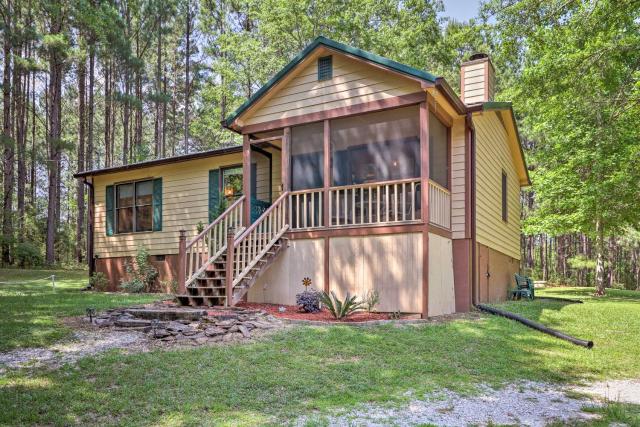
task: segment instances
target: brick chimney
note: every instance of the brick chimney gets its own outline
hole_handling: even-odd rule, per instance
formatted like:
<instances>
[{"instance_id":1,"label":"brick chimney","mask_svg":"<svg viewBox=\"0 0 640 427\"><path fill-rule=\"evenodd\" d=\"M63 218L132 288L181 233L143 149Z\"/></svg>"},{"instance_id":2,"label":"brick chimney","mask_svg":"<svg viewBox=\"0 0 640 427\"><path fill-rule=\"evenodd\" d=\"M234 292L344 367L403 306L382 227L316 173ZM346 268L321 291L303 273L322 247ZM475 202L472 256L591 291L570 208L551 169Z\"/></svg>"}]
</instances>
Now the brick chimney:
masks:
<instances>
[{"instance_id":1,"label":"brick chimney","mask_svg":"<svg viewBox=\"0 0 640 427\"><path fill-rule=\"evenodd\" d=\"M460 96L463 102L468 105L485 102L493 100L494 96L495 70L487 54L481 53L472 54L468 61L462 63L460 76L461 80L460 85Z\"/></svg>"}]
</instances>

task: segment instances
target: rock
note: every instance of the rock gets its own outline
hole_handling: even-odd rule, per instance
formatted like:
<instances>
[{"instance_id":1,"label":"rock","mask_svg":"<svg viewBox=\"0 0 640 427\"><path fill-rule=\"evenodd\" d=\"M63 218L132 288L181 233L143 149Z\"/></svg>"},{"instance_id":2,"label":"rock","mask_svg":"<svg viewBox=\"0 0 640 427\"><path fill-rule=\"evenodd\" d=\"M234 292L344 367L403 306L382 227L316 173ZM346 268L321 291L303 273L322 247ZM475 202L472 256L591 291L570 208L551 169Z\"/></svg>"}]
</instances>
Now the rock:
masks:
<instances>
[{"instance_id":1,"label":"rock","mask_svg":"<svg viewBox=\"0 0 640 427\"><path fill-rule=\"evenodd\" d=\"M228 333L230 334L225 334L223 337L223 342L228 342L232 340L234 334L232 333Z\"/></svg>"},{"instance_id":2,"label":"rock","mask_svg":"<svg viewBox=\"0 0 640 427\"><path fill-rule=\"evenodd\" d=\"M253 321L255 322L251 322L251 324L260 329L271 329L275 326L272 324L260 321Z\"/></svg>"},{"instance_id":3,"label":"rock","mask_svg":"<svg viewBox=\"0 0 640 427\"><path fill-rule=\"evenodd\" d=\"M230 327L227 332L231 333L236 332L240 331L239 330L239 326L238 325L234 325Z\"/></svg>"},{"instance_id":4,"label":"rock","mask_svg":"<svg viewBox=\"0 0 640 427\"><path fill-rule=\"evenodd\" d=\"M142 327L151 326L151 322L147 320L134 319L130 318L119 317L115 322L115 326L128 328L131 327Z\"/></svg>"},{"instance_id":5,"label":"rock","mask_svg":"<svg viewBox=\"0 0 640 427\"><path fill-rule=\"evenodd\" d=\"M171 336L171 334L165 329L156 329L154 333L152 330L152 336L157 339Z\"/></svg>"},{"instance_id":6,"label":"rock","mask_svg":"<svg viewBox=\"0 0 640 427\"><path fill-rule=\"evenodd\" d=\"M229 328L235 324L237 322L234 320L222 320L224 321L220 321L216 322L216 326L224 328Z\"/></svg>"},{"instance_id":7,"label":"rock","mask_svg":"<svg viewBox=\"0 0 640 427\"><path fill-rule=\"evenodd\" d=\"M223 334L224 335L219 335L211 337L209 339L210 342L218 342L222 341L225 335Z\"/></svg>"},{"instance_id":8,"label":"rock","mask_svg":"<svg viewBox=\"0 0 640 427\"><path fill-rule=\"evenodd\" d=\"M192 329L190 327L179 322L174 321L170 321L166 326L167 330L172 331L181 332L188 329Z\"/></svg>"},{"instance_id":9,"label":"rock","mask_svg":"<svg viewBox=\"0 0 640 427\"><path fill-rule=\"evenodd\" d=\"M172 335L170 335L161 339L161 341L166 342L172 342L176 340L176 337Z\"/></svg>"},{"instance_id":10,"label":"rock","mask_svg":"<svg viewBox=\"0 0 640 427\"><path fill-rule=\"evenodd\" d=\"M216 327L209 327L204 330L204 334L207 336L211 337L225 334L226 330L222 328Z\"/></svg>"},{"instance_id":11,"label":"rock","mask_svg":"<svg viewBox=\"0 0 640 427\"><path fill-rule=\"evenodd\" d=\"M195 339L195 342L200 345L206 344L209 340L207 337L199 337Z\"/></svg>"},{"instance_id":12,"label":"rock","mask_svg":"<svg viewBox=\"0 0 640 427\"><path fill-rule=\"evenodd\" d=\"M192 336L197 334L198 332L199 331L190 327L187 329L185 329L181 331L182 334L186 336Z\"/></svg>"},{"instance_id":13,"label":"rock","mask_svg":"<svg viewBox=\"0 0 640 427\"><path fill-rule=\"evenodd\" d=\"M248 329L243 325L241 325L237 327L244 338L250 338L251 336L251 335Z\"/></svg>"}]
</instances>

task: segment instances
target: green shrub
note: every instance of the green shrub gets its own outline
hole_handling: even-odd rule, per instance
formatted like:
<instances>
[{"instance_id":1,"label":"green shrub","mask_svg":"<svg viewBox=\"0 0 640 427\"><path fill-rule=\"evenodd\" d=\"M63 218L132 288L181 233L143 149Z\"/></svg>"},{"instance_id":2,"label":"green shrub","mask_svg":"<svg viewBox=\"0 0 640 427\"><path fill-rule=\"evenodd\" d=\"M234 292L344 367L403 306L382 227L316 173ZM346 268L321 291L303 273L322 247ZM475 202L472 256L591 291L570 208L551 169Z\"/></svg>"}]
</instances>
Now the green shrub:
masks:
<instances>
[{"instance_id":1,"label":"green shrub","mask_svg":"<svg viewBox=\"0 0 640 427\"><path fill-rule=\"evenodd\" d=\"M177 280L173 279L174 280L165 280L160 282L161 291L166 292L173 294L176 294L178 289L178 284Z\"/></svg>"},{"instance_id":2,"label":"green shrub","mask_svg":"<svg viewBox=\"0 0 640 427\"><path fill-rule=\"evenodd\" d=\"M344 300L345 301L340 301L332 290L330 294L323 292L321 296L321 300L322 302L336 319L341 319L350 315L358 311L362 310L362 303L357 301L356 300L356 296L351 297L348 292Z\"/></svg>"},{"instance_id":3,"label":"green shrub","mask_svg":"<svg viewBox=\"0 0 640 427\"><path fill-rule=\"evenodd\" d=\"M17 265L24 268L28 268L35 267L39 266L43 264L43 258L41 253L39 247L29 242L24 242L16 244L14 251L14 258Z\"/></svg>"},{"instance_id":4,"label":"green shrub","mask_svg":"<svg viewBox=\"0 0 640 427\"><path fill-rule=\"evenodd\" d=\"M107 290L109 282L105 274L101 272L94 272L91 276L89 280L89 284L92 289L102 292Z\"/></svg>"},{"instance_id":5,"label":"green shrub","mask_svg":"<svg viewBox=\"0 0 640 427\"><path fill-rule=\"evenodd\" d=\"M145 246L139 246L136 254L132 262L125 262L125 270L131 279L127 281L125 280L121 280L120 288L130 293L149 292L153 292L155 283L159 271L149 262L149 253Z\"/></svg>"}]
</instances>

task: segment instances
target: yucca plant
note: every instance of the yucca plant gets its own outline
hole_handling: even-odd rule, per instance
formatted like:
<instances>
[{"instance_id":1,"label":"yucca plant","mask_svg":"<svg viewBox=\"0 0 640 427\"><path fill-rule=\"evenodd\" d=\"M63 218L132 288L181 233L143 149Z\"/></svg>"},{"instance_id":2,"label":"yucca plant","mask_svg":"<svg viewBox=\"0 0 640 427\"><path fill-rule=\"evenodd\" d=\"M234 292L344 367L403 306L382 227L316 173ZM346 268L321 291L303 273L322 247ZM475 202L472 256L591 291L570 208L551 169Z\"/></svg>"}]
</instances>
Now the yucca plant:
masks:
<instances>
[{"instance_id":1,"label":"yucca plant","mask_svg":"<svg viewBox=\"0 0 640 427\"><path fill-rule=\"evenodd\" d=\"M340 300L332 290L331 293L323 292L321 299L322 302L336 319L341 319L354 313L354 312L362 310L362 303L356 300L356 296L351 297L348 292L343 302Z\"/></svg>"}]
</instances>

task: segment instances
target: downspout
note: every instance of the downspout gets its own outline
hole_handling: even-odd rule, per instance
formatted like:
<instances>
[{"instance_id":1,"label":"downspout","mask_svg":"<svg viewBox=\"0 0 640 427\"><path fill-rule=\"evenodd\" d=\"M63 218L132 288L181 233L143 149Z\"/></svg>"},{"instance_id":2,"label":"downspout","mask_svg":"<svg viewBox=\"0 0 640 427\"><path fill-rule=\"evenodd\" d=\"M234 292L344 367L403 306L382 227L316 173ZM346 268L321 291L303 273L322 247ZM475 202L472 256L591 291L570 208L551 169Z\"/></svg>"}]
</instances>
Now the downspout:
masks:
<instances>
[{"instance_id":1,"label":"downspout","mask_svg":"<svg viewBox=\"0 0 640 427\"><path fill-rule=\"evenodd\" d=\"M471 168L471 180L470 184L471 190L471 198L470 202L471 216L470 226L471 230L471 277L472 304L475 308L479 302L479 296L477 274L477 253L476 230L476 133L472 118L472 112L468 111L466 115L466 123L470 132L470 146Z\"/></svg>"},{"instance_id":2,"label":"downspout","mask_svg":"<svg viewBox=\"0 0 640 427\"><path fill-rule=\"evenodd\" d=\"M87 213L88 211L87 222L87 259L89 270L90 277L95 271L94 242L94 187L92 182L88 181L85 176L82 183L88 187L88 206Z\"/></svg>"}]
</instances>

